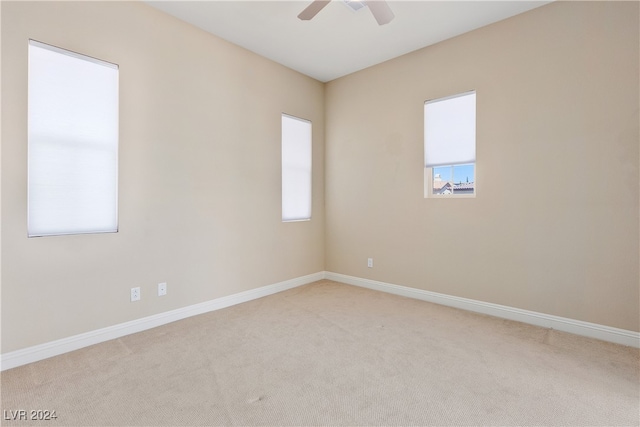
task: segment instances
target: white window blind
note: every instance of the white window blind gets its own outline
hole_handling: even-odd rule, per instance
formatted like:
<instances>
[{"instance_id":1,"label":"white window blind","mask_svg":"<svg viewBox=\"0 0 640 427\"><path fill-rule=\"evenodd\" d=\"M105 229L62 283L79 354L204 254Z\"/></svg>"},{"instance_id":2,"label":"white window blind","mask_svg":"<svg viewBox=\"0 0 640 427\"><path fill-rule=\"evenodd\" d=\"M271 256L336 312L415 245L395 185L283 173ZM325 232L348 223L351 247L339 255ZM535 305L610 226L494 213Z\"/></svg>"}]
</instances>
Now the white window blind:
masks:
<instances>
[{"instance_id":1,"label":"white window blind","mask_svg":"<svg viewBox=\"0 0 640 427\"><path fill-rule=\"evenodd\" d=\"M291 221L309 220L311 216L311 176L312 154L312 135L311 122L283 114L282 119L282 221Z\"/></svg>"},{"instance_id":2,"label":"white window blind","mask_svg":"<svg viewBox=\"0 0 640 427\"><path fill-rule=\"evenodd\" d=\"M476 151L475 137L476 133L476 91L425 102L424 110L425 134L425 167L431 167L475 163Z\"/></svg>"},{"instance_id":3,"label":"white window blind","mask_svg":"<svg viewBox=\"0 0 640 427\"><path fill-rule=\"evenodd\" d=\"M29 237L50 235L113 232L117 231L118 110L118 66L59 48L29 40L28 98L28 233Z\"/></svg>"}]
</instances>

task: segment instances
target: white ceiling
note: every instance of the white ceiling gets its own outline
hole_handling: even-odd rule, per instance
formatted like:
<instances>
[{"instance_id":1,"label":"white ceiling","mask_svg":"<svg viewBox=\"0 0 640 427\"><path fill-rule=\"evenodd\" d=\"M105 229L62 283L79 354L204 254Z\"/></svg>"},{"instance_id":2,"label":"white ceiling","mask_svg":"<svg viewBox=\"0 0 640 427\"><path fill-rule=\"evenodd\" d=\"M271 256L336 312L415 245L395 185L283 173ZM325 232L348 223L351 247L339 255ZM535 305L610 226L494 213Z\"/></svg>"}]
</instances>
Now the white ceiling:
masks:
<instances>
[{"instance_id":1,"label":"white ceiling","mask_svg":"<svg viewBox=\"0 0 640 427\"><path fill-rule=\"evenodd\" d=\"M549 3L549 1L450 1L406 1L388 0L389 4L396 18L389 24L379 26L367 7L354 12L341 0L333 0L310 21L301 21L296 16L312 1L157 1L145 0L148 4L224 39L323 82L329 81L418 49Z\"/></svg>"}]
</instances>

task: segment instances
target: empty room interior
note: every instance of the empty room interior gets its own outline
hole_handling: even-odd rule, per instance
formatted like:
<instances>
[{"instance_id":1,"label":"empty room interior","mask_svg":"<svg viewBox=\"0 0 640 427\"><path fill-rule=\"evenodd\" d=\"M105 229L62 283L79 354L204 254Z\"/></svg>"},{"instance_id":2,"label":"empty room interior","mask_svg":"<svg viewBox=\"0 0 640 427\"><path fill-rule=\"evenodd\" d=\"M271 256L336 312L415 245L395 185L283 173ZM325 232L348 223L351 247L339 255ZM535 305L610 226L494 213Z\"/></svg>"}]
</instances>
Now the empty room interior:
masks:
<instances>
[{"instance_id":1,"label":"empty room interior","mask_svg":"<svg viewBox=\"0 0 640 427\"><path fill-rule=\"evenodd\" d=\"M334 0L307 22L296 18L309 2L1 1L1 372L2 425L640 425L640 2L544 1L489 23L466 29L354 69L322 74L314 65L330 66L392 47L415 2L387 1L394 20L378 26L379 3L354 12ZM66 110L54 101L37 110L48 68L57 60L89 65L114 86L114 116L113 150L100 145L96 152L112 154L112 215L94 232L46 198L58 191L44 165L48 146L60 146L65 179L102 171L102 163L68 160L77 142L39 143L45 126L103 135L74 119L55 119ZM437 161L431 154L437 107L462 99L473 101L472 158ZM487 8L523 2L420 2L452 12L424 25L443 26L475 3L477 17ZM246 17L258 23L245 39L263 39L268 48L260 54L221 33ZM316 46L296 55L301 67L286 64L288 41L260 33L260 25L297 29L290 46ZM337 38L348 48L343 62L331 49ZM95 194L111 194L101 187L88 190L91 209L98 209ZM208 13L218 15L219 34L205 27ZM289 134L307 138L304 146L286 143ZM325 48L315 31L334 33ZM289 151L309 161L302 166L287 157ZM361 26L373 35L363 41L355 32Z\"/></svg>"}]
</instances>

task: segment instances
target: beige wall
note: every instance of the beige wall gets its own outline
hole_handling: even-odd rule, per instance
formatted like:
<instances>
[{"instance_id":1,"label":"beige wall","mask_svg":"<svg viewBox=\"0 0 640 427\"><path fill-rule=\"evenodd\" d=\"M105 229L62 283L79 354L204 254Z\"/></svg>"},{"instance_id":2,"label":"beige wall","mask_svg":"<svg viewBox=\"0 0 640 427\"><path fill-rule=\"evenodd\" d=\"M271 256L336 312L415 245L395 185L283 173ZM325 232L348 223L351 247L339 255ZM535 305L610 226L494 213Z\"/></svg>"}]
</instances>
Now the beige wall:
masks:
<instances>
[{"instance_id":1,"label":"beige wall","mask_svg":"<svg viewBox=\"0 0 640 427\"><path fill-rule=\"evenodd\" d=\"M323 270L351 275L639 331L639 83L638 3L554 3L324 85L189 26L140 3L2 2L2 353L12 351ZM29 37L120 64L121 95L119 234L26 238L26 145L27 41ZM472 89L478 92L478 198L460 200L423 199L423 101ZM285 224L280 221L280 112L311 119L314 124L313 221ZM142 302L127 301L131 286L142 286ZM156 298L155 285L167 280L170 294ZM374 269L366 269L366 257L375 259Z\"/></svg>"},{"instance_id":2,"label":"beige wall","mask_svg":"<svg viewBox=\"0 0 640 427\"><path fill-rule=\"evenodd\" d=\"M327 219L326 270L631 330L639 331L639 57L639 3L574 2L551 4L329 83L326 92L326 213ZM477 197L473 199L423 199L423 101L473 89L477 90ZM374 257L374 269L366 268L366 257Z\"/></svg>"},{"instance_id":3,"label":"beige wall","mask_svg":"<svg viewBox=\"0 0 640 427\"><path fill-rule=\"evenodd\" d=\"M324 270L324 86L320 83L217 38L140 3L48 2L2 2L2 353L7 352ZM31 38L119 64L120 82L119 234L26 238L27 71L27 42ZM308 222L282 224L280 202L280 116L283 111L313 121L313 220ZM142 301L129 303L129 289L134 286L142 287ZM168 281L168 296L157 298L156 283Z\"/></svg>"}]
</instances>

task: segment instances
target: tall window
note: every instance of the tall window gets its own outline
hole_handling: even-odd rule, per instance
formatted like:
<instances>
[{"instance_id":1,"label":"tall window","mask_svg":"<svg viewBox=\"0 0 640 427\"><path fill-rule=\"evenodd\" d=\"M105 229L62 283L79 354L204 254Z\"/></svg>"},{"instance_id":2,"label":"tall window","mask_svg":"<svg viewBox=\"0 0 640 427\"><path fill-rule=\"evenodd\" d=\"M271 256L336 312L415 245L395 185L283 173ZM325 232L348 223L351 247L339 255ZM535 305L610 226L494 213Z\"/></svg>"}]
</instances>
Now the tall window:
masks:
<instances>
[{"instance_id":1,"label":"tall window","mask_svg":"<svg viewBox=\"0 0 640 427\"><path fill-rule=\"evenodd\" d=\"M311 220L311 176L312 154L312 135L311 122L306 120L282 114L282 221L294 221Z\"/></svg>"},{"instance_id":2,"label":"tall window","mask_svg":"<svg viewBox=\"0 0 640 427\"><path fill-rule=\"evenodd\" d=\"M475 90L461 94L425 102L424 110L425 152L425 197L440 196L475 196L476 190L476 95Z\"/></svg>"},{"instance_id":3,"label":"tall window","mask_svg":"<svg viewBox=\"0 0 640 427\"><path fill-rule=\"evenodd\" d=\"M117 232L118 108L118 66L110 63L35 41L29 40L28 100L28 233L29 237L69 234Z\"/></svg>"}]
</instances>

